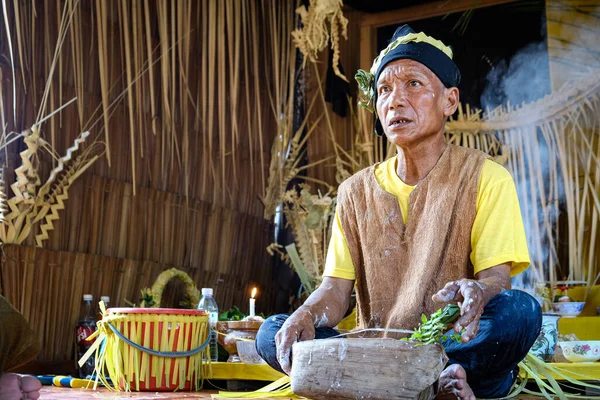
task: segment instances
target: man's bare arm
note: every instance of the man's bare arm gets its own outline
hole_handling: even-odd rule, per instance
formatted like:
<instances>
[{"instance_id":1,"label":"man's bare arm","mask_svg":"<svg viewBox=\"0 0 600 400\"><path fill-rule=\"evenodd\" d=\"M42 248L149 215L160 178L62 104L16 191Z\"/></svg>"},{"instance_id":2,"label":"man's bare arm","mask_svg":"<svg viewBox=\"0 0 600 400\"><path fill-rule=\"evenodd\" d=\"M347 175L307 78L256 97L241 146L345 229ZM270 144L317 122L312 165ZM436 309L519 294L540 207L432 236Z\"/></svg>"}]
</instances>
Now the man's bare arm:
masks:
<instances>
[{"instance_id":1,"label":"man's bare arm","mask_svg":"<svg viewBox=\"0 0 600 400\"><path fill-rule=\"evenodd\" d=\"M315 339L315 327L335 327L343 318L348 308L353 287L355 281L337 278L325 277L321 285L310 296L302 306L289 317L275 337L277 349L277 357L280 364L285 373L289 374L291 370L291 348L294 342Z\"/></svg>"}]
</instances>

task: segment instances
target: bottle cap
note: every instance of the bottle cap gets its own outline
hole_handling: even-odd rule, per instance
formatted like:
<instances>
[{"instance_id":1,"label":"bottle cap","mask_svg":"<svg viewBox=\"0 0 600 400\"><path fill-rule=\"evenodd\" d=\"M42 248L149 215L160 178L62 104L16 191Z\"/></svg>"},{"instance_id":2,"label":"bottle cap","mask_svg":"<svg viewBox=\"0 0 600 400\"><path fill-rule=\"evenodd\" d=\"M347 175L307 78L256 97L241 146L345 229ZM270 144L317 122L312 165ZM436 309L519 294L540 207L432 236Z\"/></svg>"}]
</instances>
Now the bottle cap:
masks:
<instances>
[{"instance_id":1,"label":"bottle cap","mask_svg":"<svg viewBox=\"0 0 600 400\"><path fill-rule=\"evenodd\" d=\"M86 301L92 301L93 299L93 295L91 294L84 294L83 296L83 300Z\"/></svg>"},{"instance_id":2,"label":"bottle cap","mask_svg":"<svg viewBox=\"0 0 600 400\"><path fill-rule=\"evenodd\" d=\"M101 299L100 300L106 303L110 302L110 297L108 296L101 296Z\"/></svg>"},{"instance_id":3,"label":"bottle cap","mask_svg":"<svg viewBox=\"0 0 600 400\"><path fill-rule=\"evenodd\" d=\"M212 296L213 294L213 289L211 288L202 288L202 290L201 291L203 296L207 296L205 295Z\"/></svg>"}]
</instances>

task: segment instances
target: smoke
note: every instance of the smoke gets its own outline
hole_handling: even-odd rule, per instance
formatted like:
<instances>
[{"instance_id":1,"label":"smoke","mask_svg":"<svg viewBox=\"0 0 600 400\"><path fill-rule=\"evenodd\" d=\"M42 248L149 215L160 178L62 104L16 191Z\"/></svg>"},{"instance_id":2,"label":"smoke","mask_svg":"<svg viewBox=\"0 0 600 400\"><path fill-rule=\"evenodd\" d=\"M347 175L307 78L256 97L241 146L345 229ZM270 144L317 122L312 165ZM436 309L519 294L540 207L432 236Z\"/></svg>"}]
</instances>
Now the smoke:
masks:
<instances>
[{"instance_id":1,"label":"smoke","mask_svg":"<svg viewBox=\"0 0 600 400\"><path fill-rule=\"evenodd\" d=\"M557 93L563 88L569 88L573 83L594 71L600 71L600 27L597 23L600 7L596 4L576 8L555 2L546 2L546 13L548 24L552 24L547 40L529 44L518 51L510 60L498 62L486 76L486 85L481 97L481 104L485 110L492 110L501 105L505 107L509 101L512 108L538 100L552 92L552 86ZM506 144L519 162L511 172L517 188L532 264L543 266L543 274L539 277L534 268L530 268L524 273L513 279L513 287L530 288L537 282L547 280L561 262L553 249L555 243L561 259L570 251L575 251L558 242L556 224L559 217L566 210L566 198L563 174L557 161L557 150L548 143L540 130L532 128L512 133ZM577 120L581 127L592 131L596 129L598 117ZM561 228L561 237L568 232ZM556 182L557 186L551 189L551 182ZM542 27L546 32L546 24L543 20ZM522 146L525 140L530 146ZM560 280L564 276L556 276Z\"/></svg>"},{"instance_id":2,"label":"smoke","mask_svg":"<svg viewBox=\"0 0 600 400\"><path fill-rule=\"evenodd\" d=\"M545 282L550 279L550 270L555 268L559 261L557 252L558 246L555 245L557 238L556 223L565 202L565 191L562 179L557 179L557 188L551 188L550 183L552 179L550 169L552 165L556 166L556 171L560 177L561 172L558 166L555 150L550 149L544 137L539 130L526 130L514 134L508 144L512 147L511 151L517 152L517 157L521 157L525 160L515 171L511 171L517 189L532 266L543 266L543 273L539 275L536 268L532 267L511 280L514 287L531 288L538 282ZM516 147L525 140L530 142L530 147ZM534 141L531 137L519 139L519 135L536 136ZM532 143L536 144L534 149Z\"/></svg>"},{"instance_id":3,"label":"smoke","mask_svg":"<svg viewBox=\"0 0 600 400\"><path fill-rule=\"evenodd\" d=\"M522 148L522 138L513 135L508 139L511 152L524 152L519 159L523 160L517 171L511 171L517 190L532 264L543 265L547 268L550 257L556 262L556 254L550 254L551 242L554 235L547 236L547 226L554 227L559 214L558 205L564 198L564 188L559 189L559 199L555 199L555 193L550 193L546 183L550 180L549 164L554 162L554 158L541 132L523 131L523 134L536 135L536 159ZM503 60L494 66L486 78L486 86L481 97L481 103L484 109L491 110L501 106L507 107L508 103L512 107L533 102L551 93L548 50L545 41L537 43L531 43L519 50L509 61ZM549 278L548 271L539 277L535 268L530 268L524 273L512 279L512 286L531 289L537 281L544 281ZM543 197L537 173L541 173L542 181L545 186ZM538 164L543 167L540 172ZM535 143L532 139L528 143Z\"/></svg>"},{"instance_id":4,"label":"smoke","mask_svg":"<svg viewBox=\"0 0 600 400\"><path fill-rule=\"evenodd\" d=\"M502 60L491 70L486 78L486 86L481 97L481 103L484 109L493 109L508 102L512 105L519 105L537 100L550 93L551 88L549 72L549 63L547 47L545 42L531 43L520 50L515 55L509 62Z\"/></svg>"}]
</instances>

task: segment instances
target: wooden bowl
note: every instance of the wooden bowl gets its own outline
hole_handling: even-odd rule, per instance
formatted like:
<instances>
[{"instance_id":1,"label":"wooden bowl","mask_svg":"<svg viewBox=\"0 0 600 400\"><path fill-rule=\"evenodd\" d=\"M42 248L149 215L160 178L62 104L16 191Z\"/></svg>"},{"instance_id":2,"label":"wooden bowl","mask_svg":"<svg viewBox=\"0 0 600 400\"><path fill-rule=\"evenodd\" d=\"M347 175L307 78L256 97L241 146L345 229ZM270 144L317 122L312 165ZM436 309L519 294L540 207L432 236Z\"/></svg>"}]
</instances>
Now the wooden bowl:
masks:
<instances>
[{"instance_id":1,"label":"wooden bowl","mask_svg":"<svg viewBox=\"0 0 600 400\"><path fill-rule=\"evenodd\" d=\"M421 400L434 399L433 386L443 370L448 359L441 344L417 346L409 342L386 338L338 338L298 342L293 345L291 380L292 390L295 394L315 400L322 399L357 399L384 400L417 399Z\"/></svg>"},{"instance_id":2,"label":"wooden bowl","mask_svg":"<svg viewBox=\"0 0 600 400\"><path fill-rule=\"evenodd\" d=\"M255 340L259 328L262 324L262 321L223 321L217 323L216 327L220 335L218 335L218 341L230 355L229 361L238 360L237 345L238 339L242 338Z\"/></svg>"}]
</instances>

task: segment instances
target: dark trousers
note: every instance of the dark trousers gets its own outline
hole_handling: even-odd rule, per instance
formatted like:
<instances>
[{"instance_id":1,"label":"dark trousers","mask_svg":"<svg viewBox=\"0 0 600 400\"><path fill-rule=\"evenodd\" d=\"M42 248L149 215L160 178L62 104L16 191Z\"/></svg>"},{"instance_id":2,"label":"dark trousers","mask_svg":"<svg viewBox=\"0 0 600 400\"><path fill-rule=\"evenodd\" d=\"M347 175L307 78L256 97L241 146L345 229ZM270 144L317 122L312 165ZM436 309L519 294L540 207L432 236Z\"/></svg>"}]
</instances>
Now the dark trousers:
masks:
<instances>
[{"instance_id":1,"label":"dark trousers","mask_svg":"<svg viewBox=\"0 0 600 400\"><path fill-rule=\"evenodd\" d=\"M538 302L525 292L518 290L506 290L492 298L485 308L481 318L479 330L474 339L464 344L445 339L442 343L449 358L449 364L459 364L466 370L468 382L477 397L486 398L501 397L507 395L518 374L517 364L523 360L540 332L542 321L542 313ZM275 336L289 315L279 314L268 318L262 325L256 337L256 346L259 354L274 369L282 371L276 356ZM337 331L331 328L316 328L315 339L323 339L338 335Z\"/></svg>"}]
</instances>

